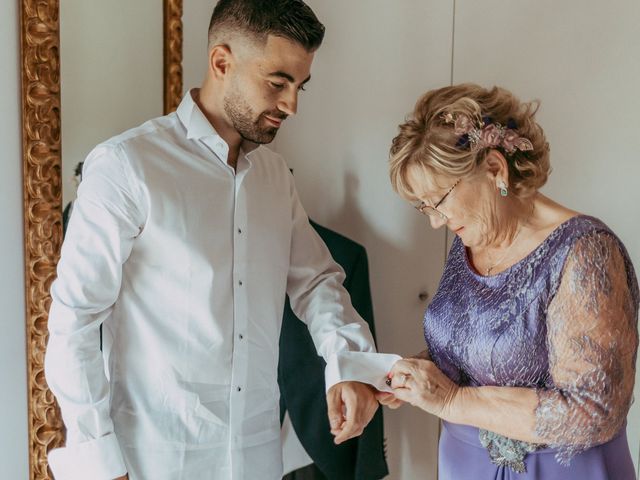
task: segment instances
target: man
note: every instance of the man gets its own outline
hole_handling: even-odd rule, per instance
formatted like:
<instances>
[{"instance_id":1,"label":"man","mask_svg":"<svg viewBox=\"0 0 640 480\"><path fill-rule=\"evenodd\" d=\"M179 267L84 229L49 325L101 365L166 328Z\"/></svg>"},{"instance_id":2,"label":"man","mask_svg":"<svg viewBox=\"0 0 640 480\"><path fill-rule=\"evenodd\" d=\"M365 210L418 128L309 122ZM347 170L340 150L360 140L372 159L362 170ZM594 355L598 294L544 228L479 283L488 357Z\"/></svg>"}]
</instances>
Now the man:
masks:
<instances>
[{"instance_id":1,"label":"man","mask_svg":"<svg viewBox=\"0 0 640 480\"><path fill-rule=\"evenodd\" d=\"M221 0L214 10L209 31L208 74L201 89L188 92L175 114L155 119L99 145L88 156L62 251L49 319L50 336L45 364L48 384L58 399L67 431L67 447L50 452L49 461L56 480L129 478L133 480L276 479L281 477L277 372L278 338L286 291L296 314L306 323L319 353L328 361L327 372L339 372L340 352L374 350L370 330L354 310L342 285L344 276L309 223L284 160L260 144L271 143L284 119L296 113L298 93L309 80L314 51L320 46L325 31L311 10L300 0ZM371 386L327 377L329 420L337 444L360 434L378 407ZM102 353L99 346L99 327L103 329Z\"/></svg>"}]
</instances>

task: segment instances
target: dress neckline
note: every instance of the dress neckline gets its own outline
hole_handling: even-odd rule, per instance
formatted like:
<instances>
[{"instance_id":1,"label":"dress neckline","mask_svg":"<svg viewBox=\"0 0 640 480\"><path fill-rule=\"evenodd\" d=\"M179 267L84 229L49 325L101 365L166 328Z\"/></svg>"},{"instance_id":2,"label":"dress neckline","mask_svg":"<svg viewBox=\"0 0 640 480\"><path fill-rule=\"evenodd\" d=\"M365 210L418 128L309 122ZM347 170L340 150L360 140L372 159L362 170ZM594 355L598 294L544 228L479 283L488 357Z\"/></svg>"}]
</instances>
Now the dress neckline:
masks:
<instances>
[{"instance_id":1,"label":"dress neckline","mask_svg":"<svg viewBox=\"0 0 640 480\"><path fill-rule=\"evenodd\" d=\"M464 261L465 265L474 278L481 279L496 279L511 272L514 269L527 261L556 236L558 232L577 219L582 218L592 218L587 215L581 214L577 214L562 222L549 233L542 242L521 259L504 270L494 275L483 275L477 271L475 267L472 264L469 257L467 247L462 244Z\"/></svg>"}]
</instances>

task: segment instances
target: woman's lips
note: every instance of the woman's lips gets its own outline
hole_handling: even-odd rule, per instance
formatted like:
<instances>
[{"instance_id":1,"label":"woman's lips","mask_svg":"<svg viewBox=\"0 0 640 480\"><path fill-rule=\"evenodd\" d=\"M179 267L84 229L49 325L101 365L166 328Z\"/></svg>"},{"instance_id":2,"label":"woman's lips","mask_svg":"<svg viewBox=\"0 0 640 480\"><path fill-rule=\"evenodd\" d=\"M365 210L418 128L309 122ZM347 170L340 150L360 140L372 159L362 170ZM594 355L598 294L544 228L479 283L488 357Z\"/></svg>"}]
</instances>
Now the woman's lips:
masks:
<instances>
[{"instance_id":1,"label":"woman's lips","mask_svg":"<svg viewBox=\"0 0 640 480\"><path fill-rule=\"evenodd\" d=\"M463 232L464 228L465 227L460 227L456 229L455 228L454 233L457 235L459 235L462 230Z\"/></svg>"}]
</instances>

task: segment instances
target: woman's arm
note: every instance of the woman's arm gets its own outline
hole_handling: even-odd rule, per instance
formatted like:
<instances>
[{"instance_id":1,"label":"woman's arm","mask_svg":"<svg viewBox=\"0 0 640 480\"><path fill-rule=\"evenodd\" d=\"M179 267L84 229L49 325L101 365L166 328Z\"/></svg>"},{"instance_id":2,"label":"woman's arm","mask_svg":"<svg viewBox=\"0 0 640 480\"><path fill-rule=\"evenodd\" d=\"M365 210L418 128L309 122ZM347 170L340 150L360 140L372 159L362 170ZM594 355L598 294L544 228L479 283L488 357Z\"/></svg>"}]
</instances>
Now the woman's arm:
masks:
<instances>
[{"instance_id":1,"label":"woman's arm","mask_svg":"<svg viewBox=\"0 0 640 480\"><path fill-rule=\"evenodd\" d=\"M400 361L394 366L392 387L396 388L396 397L420 407L451 422L476 426L514 439L535 443L544 443L566 449L569 455L609 440L622 426L630 405L635 373L634 362L638 341L637 331L638 297L637 283L617 241L608 234L596 234L577 241L566 263L557 293L549 306L547 318L550 374L555 388L545 389L507 387L458 387L439 370L433 362L411 359Z\"/></svg>"},{"instance_id":2,"label":"woman's arm","mask_svg":"<svg viewBox=\"0 0 640 480\"><path fill-rule=\"evenodd\" d=\"M632 399L638 338L637 326L639 297L637 281L630 261L618 239L607 233L599 233L583 237L574 244L565 266L558 291L548 309L547 328L550 371L555 388L538 391L538 406L536 410L536 430L548 443L561 449L561 458L568 459L574 454L611 439L623 427Z\"/></svg>"},{"instance_id":3,"label":"woman's arm","mask_svg":"<svg viewBox=\"0 0 640 480\"><path fill-rule=\"evenodd\" d=\"M539 436L536 432L536 417L535 413L538 403L538 397L535 389L530 388L500 387L483 386L483 387L459 387L449 408L444 409L442 418L450 422L469 425L494 432L512 439L535 443L547 443L546 439Z\"/></svg>"},{"instance_id":4,"label":"woman's arm","mask_svg":"<svg viewBox=\"0 0 640 480\"><path fill-rule=\"evenodd\" d=\"M508 387L460 387L448 378L432 361L412 358L399 361L392 368L392 385L397 399L409 403L450 422L469 425L495 432L513 439L536 443L545 443L535 432L535 412L538 401L535 389Z\"/></svg>"}]
</instances>

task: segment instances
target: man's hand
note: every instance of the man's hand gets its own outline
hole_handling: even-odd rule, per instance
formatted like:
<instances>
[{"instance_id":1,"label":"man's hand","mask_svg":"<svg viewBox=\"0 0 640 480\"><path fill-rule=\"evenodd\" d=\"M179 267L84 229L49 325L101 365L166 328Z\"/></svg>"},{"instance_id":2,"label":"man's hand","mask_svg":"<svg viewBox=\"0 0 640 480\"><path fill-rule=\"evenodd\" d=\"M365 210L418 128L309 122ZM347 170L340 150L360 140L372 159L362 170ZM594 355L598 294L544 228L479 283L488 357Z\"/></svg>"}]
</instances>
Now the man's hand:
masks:
<instances>
[{"instance_id":1,"label":"man's hand","mask_svg":"<svg viewBox=\"0 0 640 480\"><path fill-rule=\"evenodd\" d=\"M370 422L378 407L378 403L375 397L376 390L371 386L358 382L348 381L339 383L331 387L327 394L328 415L331 428L331 433L335 436L334 443L339 444L349 439L361 435L366 425Z\"/></svg>"},{"instance_id":2,"label":"man's hand","mask_svg":"<svg viewBox=\"0 0 640 480\"><path fill-rule=\"evenodd\" d=\"M127 480L129 479L128 474L124 474L126 475L116 478L115 480Z\"/></svg>"}]
</instances>

